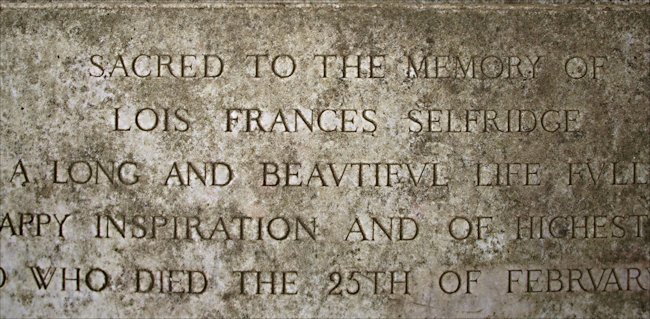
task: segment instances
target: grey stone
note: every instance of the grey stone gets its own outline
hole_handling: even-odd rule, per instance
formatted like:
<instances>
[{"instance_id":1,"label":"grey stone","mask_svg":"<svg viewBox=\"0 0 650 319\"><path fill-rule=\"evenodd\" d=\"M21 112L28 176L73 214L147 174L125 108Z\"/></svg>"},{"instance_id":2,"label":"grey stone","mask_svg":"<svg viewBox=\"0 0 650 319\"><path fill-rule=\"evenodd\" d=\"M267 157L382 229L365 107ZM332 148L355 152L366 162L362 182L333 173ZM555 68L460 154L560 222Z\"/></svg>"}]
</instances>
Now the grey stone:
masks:
<instances>
[{"instance_id":1,"label":"grey stone","mask_svg":"<svg viewBox=\"0 0 650 319\"><path fill-rule=\"evenodd\" d=\"M649 176L650 164L650 8L646 2L529 1L524 3L442 2L59 2L2 2L0 14L0 173L0 317L277 317L407 317L608 317L647 318L650 314Z\"/></svg>"}]
</instances>

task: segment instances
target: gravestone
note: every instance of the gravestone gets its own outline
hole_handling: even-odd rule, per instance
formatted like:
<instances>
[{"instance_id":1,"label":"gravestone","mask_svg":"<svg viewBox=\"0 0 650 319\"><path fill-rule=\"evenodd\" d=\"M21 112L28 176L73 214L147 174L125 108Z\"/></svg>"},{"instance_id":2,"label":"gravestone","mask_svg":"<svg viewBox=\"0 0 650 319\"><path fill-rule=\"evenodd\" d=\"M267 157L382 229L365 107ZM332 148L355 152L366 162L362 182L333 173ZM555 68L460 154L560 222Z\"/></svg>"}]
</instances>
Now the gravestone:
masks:
<instances>
[{"instance_id":1,"label":"gravestone","mask_svg":"<svg viewBox=\"0 0 650 319\"><path fill-rule=\"evenodd\" d=\"M523 4L435 2L82 2L10 1L1 3L0 131L0 317L157 317L354 318L609 317L646 318L650 315L650 76L650 7L645 3L527 1Z\"/></svg>"}]
</instances>

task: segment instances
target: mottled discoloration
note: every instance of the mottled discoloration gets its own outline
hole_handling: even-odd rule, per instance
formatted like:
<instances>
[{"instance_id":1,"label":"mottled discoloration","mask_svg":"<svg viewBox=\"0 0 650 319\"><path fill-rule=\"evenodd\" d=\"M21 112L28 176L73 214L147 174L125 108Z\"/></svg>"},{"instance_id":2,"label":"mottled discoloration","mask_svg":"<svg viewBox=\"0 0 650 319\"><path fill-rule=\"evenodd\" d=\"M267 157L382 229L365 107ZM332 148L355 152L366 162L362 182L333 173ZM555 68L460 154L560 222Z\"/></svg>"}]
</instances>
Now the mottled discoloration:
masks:
<instances>
[{"instance_id":1,"label":"mottled discoloration","mask_svg":"<svg viewBox=\"0 0 650 319\"><path fill-rule=\"evenodd\" d=\"M191 4L172 6L111 4L94 7L7 5L0 10L1 215L24 213L72 214L64 239L49 233L39 238L12 236L4 229L0 234L0 264L9 277L0 291L0 317L604 317L649 317L648 291L507 293L507 269L565 269L650 267L649 219L642 221L643 237L573 239L515 240L515 216L602 215L606 216L647 214L650 209L649 185L567 185L567 162L650 162L650 11L646 5L549 6L543 2L521 6L435 5L405 3L367 4L211 5ZM94 239L95 215L104 213L133 215L200 216L206 220L239 216L268 219L279 216L318 219L317 241ZM403 184L395 187L262 187L261 161L314 163L376 162L445 163L449 186L429 188ZM579 132L485 133L409 133L408 109L580 110ZM373 133L225 133L225 110L230 108L291 109L376 109L377 130ZM406 79L406 54L470 55L543 55L536 79ZM219 54L225 61L224 74L217 79L91 77L90 55L134 57L139 54ZM52 184L52 160L67 162L81 159L140 163L141 181L134 186ZM410 295L374 295L367 286L359 295L328 296L331 271L411 270ZM29 266L100 267L112 275L109 288L99 293L37 289ZM134 268L203 270L210 279L205 294L134 294ZM188 109L192 128L186 132L113 132L115 107L132 115L138 107ZM365 220L371 217L409 216L420 224L419 237L409 242L353 242L344 240L356 216ZM315 54L386 54L384 79L321 79ZM170 187L163 184L173 162L223 161L231 164L236 176L228 187ZM476 162L543 163L541 187L475 187ZM234 270L300 270L298 296L240 295ZM269 76L252 79L246 54L292 54L298 66L295 75L284 80ZM485 239L454 240L448 233L448 222L455 216L492 216L494 228ZM609 57L601 79L575 81L563 74L564 61L571 55ZM479 269L483 272L473 294L445 295L437 286L441 273L449 269L461 271ZM20 158L28 171L31 183L9 182Z\"/></svg>"}]
</instances>

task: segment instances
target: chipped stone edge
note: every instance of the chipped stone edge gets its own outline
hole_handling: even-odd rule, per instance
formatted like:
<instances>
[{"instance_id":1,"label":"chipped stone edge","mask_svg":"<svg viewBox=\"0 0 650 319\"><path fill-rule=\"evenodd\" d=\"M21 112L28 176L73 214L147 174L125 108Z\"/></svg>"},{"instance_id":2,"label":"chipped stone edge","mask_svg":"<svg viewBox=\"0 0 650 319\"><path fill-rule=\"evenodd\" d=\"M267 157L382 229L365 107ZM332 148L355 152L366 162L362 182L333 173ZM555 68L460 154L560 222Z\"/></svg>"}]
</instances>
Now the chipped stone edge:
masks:
<instances>
[{"instance_id":1,"label":"chipped stone edge","mask_svg":"<svg viewBox=\"0 0 650 319\"><path fill-rule=\"evenodd\" d=\"M645 11L650 10L650 0L632 0L628 1L608 0L576 1L570 0L525 0L514 3L506 0L496 1L490 1L470 0L466 1L450 0L388 0L382 1L360 0L213 0L186 1L162 0L139 0L121 1L117 0L103 1L99 0L85 1L74 1L68 0L58 1L36 0L0 0L0 9L120 9L124 8L135 9L150 9L155 8L168 9L253 8L333 8L337 9L350 7L363 8L402 8L448 10L474 9L487 10L549 10L553 11L574 10L624 10Z\"/></svg>"}]
</instances>

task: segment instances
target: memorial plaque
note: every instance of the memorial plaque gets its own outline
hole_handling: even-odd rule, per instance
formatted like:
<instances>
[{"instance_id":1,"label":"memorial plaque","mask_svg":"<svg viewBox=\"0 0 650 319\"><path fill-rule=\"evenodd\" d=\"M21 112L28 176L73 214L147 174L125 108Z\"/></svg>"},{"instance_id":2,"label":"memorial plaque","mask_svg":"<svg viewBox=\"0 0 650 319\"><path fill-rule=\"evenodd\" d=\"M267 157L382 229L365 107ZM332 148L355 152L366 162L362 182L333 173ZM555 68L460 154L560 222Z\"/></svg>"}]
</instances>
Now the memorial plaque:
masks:
<instances>
[{"instance_id":1,"label":"memorial plaque","mask_svg":"<svg viewBox=\"0 0 650 319\"><path fill-rule=\"evenodd\" d=\"M575 317L650 318L650 7L647 2L609 3L530 1L520 4L436 2L27 2L7 1L0 5L0 150L0 318L46 317L385 318Z\"/></svg>"}]
</instances>

